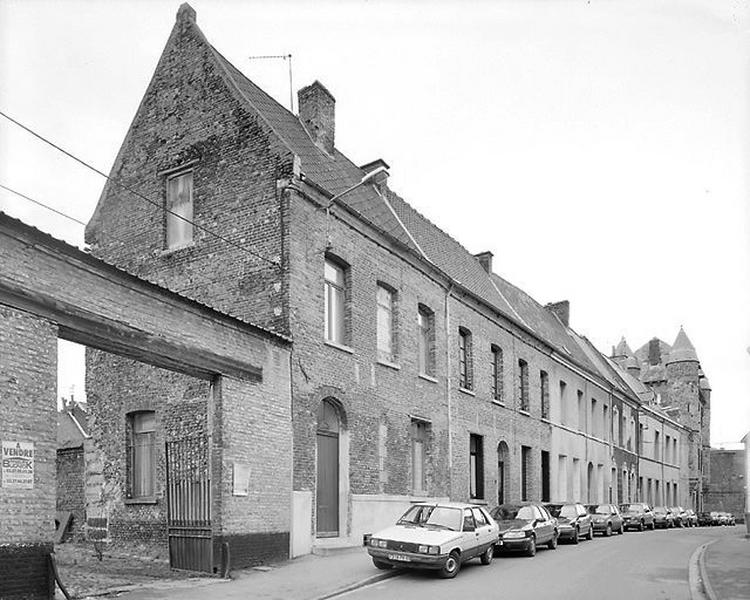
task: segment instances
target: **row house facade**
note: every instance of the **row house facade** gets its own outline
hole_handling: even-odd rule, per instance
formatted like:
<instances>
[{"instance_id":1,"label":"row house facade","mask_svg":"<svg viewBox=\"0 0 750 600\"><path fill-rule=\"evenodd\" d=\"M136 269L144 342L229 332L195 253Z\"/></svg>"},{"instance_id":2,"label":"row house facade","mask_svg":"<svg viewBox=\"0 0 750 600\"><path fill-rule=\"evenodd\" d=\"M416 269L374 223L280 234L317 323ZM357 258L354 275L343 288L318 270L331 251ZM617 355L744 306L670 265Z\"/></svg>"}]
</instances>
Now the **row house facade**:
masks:
<instances>
[{"instance_id":1,"label":"row house facade","mask_svg":"<svg viewBox=\"0 0 750 600\"><path fill-rule=\"evenodd\" d=\"M491 252L474 255L420 214L386 185L388 164L379 159L357 167L335 147L335 99L319 81L299 91L299 116L289 112L238 71L204 38L191 7L184 5L112 169L109 183L85 232L92 253L134 273L230 314L291 337L292 463L291 531L285 532L291 556L307 553L318 547L360 544L363 536L393 521L412 501L424 499L472 500L492 504L512 500L633 501L644 497L638 450L641 441L643 402L618 363L602 355L570 327L567 301L543 306L493 272ZM94 418L147 396L153 406L166 397L175 415L185 414L202 428L203 398L211 392L178 379L156 384L154 369L89 352L87 382ZM151 540L160 543L157 508L131 500L119 513L137 533L147 511L152 511ZM223 417L249 423L262 422L263 415L237 412ZM675 500L685 502L687 486L677 485ZM165 421L182 428L181 417ZM110 441L109 452L121 451Z\"/></svg>"}]
</instances>

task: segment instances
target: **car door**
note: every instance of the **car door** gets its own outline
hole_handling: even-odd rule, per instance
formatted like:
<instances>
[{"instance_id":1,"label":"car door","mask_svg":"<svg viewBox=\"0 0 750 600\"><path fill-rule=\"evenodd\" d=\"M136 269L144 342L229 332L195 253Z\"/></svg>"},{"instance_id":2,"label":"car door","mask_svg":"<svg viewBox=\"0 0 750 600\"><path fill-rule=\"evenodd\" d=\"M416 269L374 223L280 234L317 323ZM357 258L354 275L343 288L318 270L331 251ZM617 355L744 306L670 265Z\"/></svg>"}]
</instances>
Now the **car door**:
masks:
<instances>
[{"instance_id":1,"label":"car door","mask_svg":"<svg viewBox=\"0 0 750 600\"><path fill-rule=\"evenodd\" d=\"M583 505L577 504L576 507L579 518L580 527L581 535L587 535L591 527L592 523L592 516L588 512Z\"/></svg>"},{"instance_id":2,"label":"car door","mask_svg":"<svg viewBox=\"0 0 750 600\"><path fill-rule=\"evenodd\" d=\"M619 508L615 505L609 505L612 515L612 526L613 530L618 531L621 527L623 522L621 512L620 514Z\"/></svg>"},{"instance_id":3,"label":"car door","mask_svg":"<svg viewBox=\"0 0 750 600\"><path fill-rule=\"evenodd\" d=\"M536 540L537 544L544 544L550 541L554 533L550 516L541 506L534 505L533 508L535 519L534 529L536 536Z\"/></svg>"},{"instance_id":4,"label":"car door","mask_svg":"<svg viewBox=\"0 0 750 600\"><path fill-rule=\"evenodd\" d=\"M476 507L471 509L472 511L476 525L476 533L478 533L478 552L480 553L484 551L488 546L496 541L497 538L493 539L494 534L492 526L480 508Z\"/></svg>"},{"instance_id":5,"label":"car door","mask_svg":"<svg viewBox=\"0 0 750 600\"><path fill-rule=\"evenodd\" d=\"M463 519L461 545L463 560L467 560L477 555L480 547L479 541L480 533L477 529L472 510L466 507L463 511Z\"/></svg>"}]
</instances>

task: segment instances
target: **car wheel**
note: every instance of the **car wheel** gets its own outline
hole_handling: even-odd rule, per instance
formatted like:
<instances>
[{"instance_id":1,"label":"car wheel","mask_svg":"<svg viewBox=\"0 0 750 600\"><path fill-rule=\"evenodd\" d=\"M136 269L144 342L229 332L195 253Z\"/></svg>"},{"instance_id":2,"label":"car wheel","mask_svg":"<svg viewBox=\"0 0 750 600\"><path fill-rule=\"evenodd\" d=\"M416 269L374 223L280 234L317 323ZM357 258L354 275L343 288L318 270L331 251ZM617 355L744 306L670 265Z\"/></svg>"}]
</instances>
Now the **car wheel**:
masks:
<instances>
[{"instance_id":1,"label":"car wheel","mask_svg":"<svg viewBox=\"0 0 750 600\"><path fill-rule=\"evenodd\" d=\"M653 520L650 524L650 530L655 530L655 523Z\"/></svg>"},{"instance_id":2,"label":"car wheel","mask_svg":"<svg viewBox=\"0 0 750 600\"><path fill-rule=\"evenodd\" d=\"M611 537L612 533L612 527L610 523L608 523L604 534L606 538L607 537Z\"/></svg>"},{"instance_id":3,"label":"car wheel","mask_svg":"<svg viewBox=\"0 0 750 600\"><path fill-rule=\"evenodd\" d=\"M580 533L578 528L576 527L572 541L573 544L579 544L580 538Z\"/></svg>"},{"instance_id":4,"label":"car wheel","mask_svg":"<svg viewBox=\"0 0 750 600\"><path fill-rule=\"evenodd\" d=\"M373 563L375 567L381 570L388 570L392 568L392 565L374 558L373 559Z\"/></svg>"},{"instance_id":5,"label":"car wheel","mask_svg":"<svg viewBox=\"0 0 750 600\"><path fill-rule=\"evenodd\" d=\"M644 522L641 520L639 523L638 529L640 532L644 531Z\"/></svg>"},{"instance_id":6,"label":"car wheel","mask_svg":"<svg viewBox=\"0 0 750 600\"><path fill-rule=\"evenodd\" d=\"M443 567L440 572L441 578L452 578L456 576L460 570L461 566L460 556L458 552L454 550L454 551L450 553Z\"/></svg>"},{"instance_id":7,"label":"car wheel","mask_svg":"<svg viewBox=\"0 0 750 600\"><path fill-rule=\"evenodd\" d=\"M624 525L621 524L620 528L619 529L619 535L623 535L624 533Z\"/></svg>"},{"instance_id":8,"label":"car wheel","mask_svg":"<svg viewBox=\"0 0 750 600\"><path fill-rule=\"evenodd\" d=\"M529 542L526 551L526 556L532 557L535 556L536 552L536 543L535 538L533 535L529 538Z\"/></svg>"},{"instance_id":9,"label":"car wheel","mask_svg":"<svg viewBox=\"0 0 750 600\"><path fill-rule=\"evenodd\" d=\"M553 536L551 540L549 541L547 545L549 549L553 550L557 548L558 542L558 536L557 532L553 532Z\"/></svg>"},{"instance_id":10,"label":"car wheel","mask_svg":"<svg viewBox=\"0 0 750 600\"><path fill-rule=\"evenodd\" d=\"M487 549L481 556L480 560L483 565L489 565L494 557L494 543L487 548Z\"/></svg>"}]
</instances>

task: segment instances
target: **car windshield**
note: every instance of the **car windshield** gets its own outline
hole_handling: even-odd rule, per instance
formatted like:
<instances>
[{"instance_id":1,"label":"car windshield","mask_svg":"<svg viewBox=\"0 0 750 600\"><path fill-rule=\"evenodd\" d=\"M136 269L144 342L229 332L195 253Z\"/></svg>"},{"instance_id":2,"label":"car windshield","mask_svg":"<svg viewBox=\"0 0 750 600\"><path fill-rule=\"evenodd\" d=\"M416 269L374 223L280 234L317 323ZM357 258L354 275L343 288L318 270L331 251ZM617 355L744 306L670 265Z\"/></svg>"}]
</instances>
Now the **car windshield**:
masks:
<instances>
[{"instance_id":1,"label":"car windshield","mask_svg":"<svg viewBox=\"0 0 750 600\"><path fill-rule=\"evenodd\" d=\"M522 506L516 505L502 505L493 510L493 518L502 521L512 520L516 519L523 520L532 520L535 518L533 508L527 505Z\"/></svg>"},{"instance_id":2,"label":"car windshield","mask_svg":"<svg viewBox=\"0 0 750 600\"><path fill-rule=\"evenodd\" d=\"M564 518L573 519L578 516L577 510L575 505L563 505L560 510L558 516Z\"/></svg>"},{"instance_id":3,"label":"car windshield","mask_svg":"<svg viewBox=\"0 0 750 600\"><path fill-rule=\"evenodd\" d=\"M426 528L431 526L460 532L463 519L463 511L459 508L435 506L423 524Z\"/></svg>"},{"instance_id":4,"label":"car windshield","mask_svg":"<svg viewBox=\"0 0 750 600\"><path fill-rule=\"evenodd\" d=\"M589 505L588 508L588 512L592 514L609 515L611 512L609 505Z\"/></svg>"},{"instance_id":5,"label":"car windshield","mask_svg":"<svg viewBox=\"0 0 750 600\"><path fill-rule=\"evenodd\" d=\"M426 521L435 507L434 506L416 505L408 509L396 523L400 525L412 525L419 526Z\"/></svg>"}]
</instances>

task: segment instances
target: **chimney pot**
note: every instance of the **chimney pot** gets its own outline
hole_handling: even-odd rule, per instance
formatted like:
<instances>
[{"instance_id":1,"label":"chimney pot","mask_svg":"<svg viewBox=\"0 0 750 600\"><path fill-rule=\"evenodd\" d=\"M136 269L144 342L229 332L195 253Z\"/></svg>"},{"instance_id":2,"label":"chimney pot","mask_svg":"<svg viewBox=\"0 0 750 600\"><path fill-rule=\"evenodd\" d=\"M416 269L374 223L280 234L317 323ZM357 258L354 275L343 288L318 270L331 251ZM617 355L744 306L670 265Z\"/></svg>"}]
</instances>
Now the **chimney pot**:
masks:
<instances>
[{"instance_id":1,"label":"chimney pot","mask_svg":"<svg viewBox=\"0 0 750 600\"><path fill-rule=\"evenodd\" d=\"M481 265L488 274L492 274L492 265L493 253L489 251L486 251L473 255L477 258Z\"/></svg>"},{"instance_id":2,"label":"chimney pot","mask_svg":"<svg viewBox=\"0 0 750 600\"><path fill-rule=\"evenodd\" d=\"M568 300L564 300L553 303L548 303L545 308L546 308L555 314L563 324L567 327L569 326L570 307L570 303Z\"/></svg>"},{"instance_id":3,"label":"chimney pot","mask_svg":"<svg viewBox=\"0 0 750 600\"><path fill-rule=\"evenodd\" d=\"M333 155L335 139L335 97L317 80L310 85L298 91L299 118L302 123L315 143L329 154Z\"/></svg>"}]
</instances>

